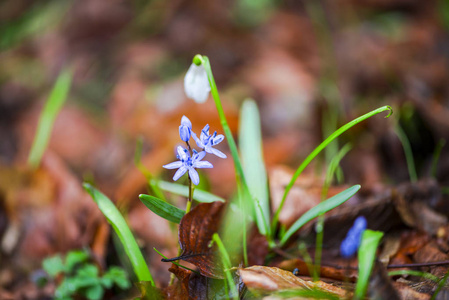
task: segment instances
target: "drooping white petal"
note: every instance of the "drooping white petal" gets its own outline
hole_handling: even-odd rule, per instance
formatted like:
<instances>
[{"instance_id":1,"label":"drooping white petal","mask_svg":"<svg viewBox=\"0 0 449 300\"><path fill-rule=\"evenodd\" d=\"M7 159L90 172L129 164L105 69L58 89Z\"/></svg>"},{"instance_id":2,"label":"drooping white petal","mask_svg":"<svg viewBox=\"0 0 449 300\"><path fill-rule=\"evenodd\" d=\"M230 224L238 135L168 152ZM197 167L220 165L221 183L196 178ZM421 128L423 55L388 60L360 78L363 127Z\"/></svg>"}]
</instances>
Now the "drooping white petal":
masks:
<instances>
[{"instance_id":1,"label":"drooping white petal","mask_svg":"<svg viewBox=\"0 0 449 300\"><path fill-rule=\"evenodd\" d=\"M221 158L227 158L227 156L222 152L217 149L210 147L209 146L206 150L206 152L213 154Z\"/></svg>"},{"instance_id":2,"label":"drooping white petal","mask_svg":"<svg viewBox=\"0 0 449 300\"><path fill-rule=\"evenodd\" d=\"M199 176L197 171L193 168L189 168L189 175L192 181L195 185L198 185L199 183Z\"/></svg>"},{"instance_id":3,"label":"drooping white petal","mask_svg":"<svg viewBox=\"0 0 449 300\"><path fill-rule=\"evenodd\" d=\"M186 166L183 166L179 168L176 172L173 178L174 181L177 181L181 176L185 174L188 169Z\"/></svg>"},{"instance_id":4,"label":"drooping white petal","mask_svg":"<svg viewBox=\"0 0 449 300\"><path fill-rule=\"evenodd\" d=\"M177 162L173 162L166 165L163 165L164 168L169 169L176 169L182 167L183 163L180 161L175 161Z\"/></svg>"},{"instance_id":5,"label":"drooping white petal","mask_svg":"<svg viewBox=\"0 0 449 300\"><path fill-rule=\"evenodd\" d=\"M213 168L213 166L210 162L206 161L198 161L194 163L193 162L193 167L196 168Z\"/></svg>"},{"instance_id":6,"label":"drooping white petal","mask_svg":"<svg viewBox=\"0 0 449 300\"><path fill-rule=\"evenodd\" d=\"M211 90L206 71L203 65L197 66L196 64L192 63L187 72L184 79L184 87L187 97L192 99L198 103L202 103L206 101L209 95L210 90Z\"/></svg>"}]
</instances>

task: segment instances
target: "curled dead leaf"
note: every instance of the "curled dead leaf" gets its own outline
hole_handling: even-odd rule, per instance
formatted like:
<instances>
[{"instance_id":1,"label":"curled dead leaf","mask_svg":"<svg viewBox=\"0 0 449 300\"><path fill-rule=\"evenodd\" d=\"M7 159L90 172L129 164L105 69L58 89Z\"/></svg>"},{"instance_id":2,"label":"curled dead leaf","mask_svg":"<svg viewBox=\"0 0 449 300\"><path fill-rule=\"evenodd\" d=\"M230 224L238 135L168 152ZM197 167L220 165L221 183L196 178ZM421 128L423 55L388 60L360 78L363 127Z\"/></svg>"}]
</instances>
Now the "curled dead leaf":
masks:
<instances>
[{"instance_id":1,"label":"curled dead leaf","mask_svg":"<svg viewBox=\"0 0 449 300\"><path fill-rule=\"evenodd\" d=\"M224 211L224 204L220 202L214 202L212 203L202 203L197 206L182 218L179 228L179 240L182 252L180 258L191 263L197 267L199 271L203 276L220 279L223 279L223 268L220 260L216 256L216 246L209 247L213 234L219 231L221 217Z\"/></svg>"},{"instance_id":2,"label":"curled dead leaf","mask_svg":"<svg viewBox=\"0 0 449 300\"><path fill-rule=\"evenodd\" d=\"M293 289L309 289L307 290L318 289L327 292L341 298L345 297L346 291L340 288L331 285L321 281L316 282L306 281L296 276L291 272L274 267L257 266L247 267L238 271L242 281L250 291L256 291L260 293L270 293L275 291Z\"/></svg>"}]
</instances>

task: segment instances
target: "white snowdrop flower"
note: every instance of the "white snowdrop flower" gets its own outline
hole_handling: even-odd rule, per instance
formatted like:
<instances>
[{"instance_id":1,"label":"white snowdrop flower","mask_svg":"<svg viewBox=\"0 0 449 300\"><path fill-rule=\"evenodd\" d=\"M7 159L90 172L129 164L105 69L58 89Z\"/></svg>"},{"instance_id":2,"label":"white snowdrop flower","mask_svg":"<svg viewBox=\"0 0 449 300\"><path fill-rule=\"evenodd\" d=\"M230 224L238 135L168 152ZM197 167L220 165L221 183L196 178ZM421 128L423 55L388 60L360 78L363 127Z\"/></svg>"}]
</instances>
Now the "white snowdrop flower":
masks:
<instances>
[{"instance_id":1,"label":"white snowdrop flower","mask_svg":"<svg viewBox=\"0 0 449 300\"><path fill-rule=\"evenodd\" d=\"M184 81L184 87L187 97L192 99L198 103L204 103L207 99L211 90L206 71L203 65L199 65L199 66L194 63L192 63L185 76Z\"/></svg>"}]
</instances>

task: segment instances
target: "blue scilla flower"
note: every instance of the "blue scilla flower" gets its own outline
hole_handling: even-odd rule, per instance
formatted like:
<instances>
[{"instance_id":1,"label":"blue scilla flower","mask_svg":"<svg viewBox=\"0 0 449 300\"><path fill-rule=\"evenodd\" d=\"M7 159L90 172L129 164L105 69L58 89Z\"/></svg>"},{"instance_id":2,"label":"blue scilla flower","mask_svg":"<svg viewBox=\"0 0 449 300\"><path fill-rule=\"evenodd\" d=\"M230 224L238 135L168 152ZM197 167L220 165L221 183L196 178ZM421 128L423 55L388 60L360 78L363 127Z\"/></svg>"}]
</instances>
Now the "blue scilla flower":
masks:
<instances>
[{"instance_id":1,"label":"blue scilla flower","mask_svg":"<svg viewBox=\"0 0 449 300\"><path fill-rule=\"evenodd\" d=\"M198 173L194 168L213 168L213 166L210 162L206 161L201 161L207 153L203 151L198 153L193 149L194 155L191 157L188 150L178 145L177 150L177 158L180 160L163 166L164 168L169 169L174 169L178 168L173 178L174 181L176 181L183 175L188 171L189 176L192 181L195 185L199 185L199 177Z\"/></svg>"},{"instance_id":2,"label":"blue scilla flower","mask_svg":"<svg viewBox=\"0 0 449 300\"><path fill-rule=\"evenodd\" d=\"M342 242L340 246L340 252L342 256L348 258L355 254L359 248L363 232L367 227L367 222L364 216L360 216L355 220L353 225L348 232L345 238Z\"/></svg>"},{"instance_id":3,"label":"blue scilla flower","mask_svg":"<svg viewBox=\"0 0 449 300\"><path fill-rule=\"evenodd\" d=\"M183 142L188 142L191 136L192 128L192 124L190 120L185 116L183 116L181 120L181 124L179 127L179 132L181 140L185 141Z\"/></svg>"},{"instance_id":4,"label":"blue scilla flower","mask_svg":"<svg viewBox=\"0 0 449 300\"><path fill-rule=\"evenodd\" d=\"M216 130L213 135L209 135L209 126L208 124L202 129L201 134L199 140L195 133L192 132L192 135L195 140L198 147L202 148L205 152L213 154L221 158L226 158L227 156L222 152L212 147L218 144L224 139L224 135L217 135L217 134Z\"/></svg>"}]
</instances>

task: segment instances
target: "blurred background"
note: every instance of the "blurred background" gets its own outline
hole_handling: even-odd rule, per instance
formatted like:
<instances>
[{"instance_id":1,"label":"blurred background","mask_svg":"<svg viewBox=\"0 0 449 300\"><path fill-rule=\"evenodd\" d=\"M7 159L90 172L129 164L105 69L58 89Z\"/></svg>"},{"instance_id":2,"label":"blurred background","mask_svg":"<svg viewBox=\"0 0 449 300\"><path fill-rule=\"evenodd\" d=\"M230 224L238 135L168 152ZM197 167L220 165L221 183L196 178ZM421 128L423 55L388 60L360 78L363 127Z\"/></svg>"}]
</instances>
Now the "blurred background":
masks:
<instances>
[{"instance_id":1,"label":"blurred background","mask_svg":"<svg viewBox=\"0 0 449 300\"><path fill-rule=\"evenodd\" d=\"M0 6L0 291L33 299L39 294L29 277L47 255L88 246L103 265L114 258L108 227L94 203L82 190L81 182L90 180L127 212L127 217L160 281L165 282L169 275L166 265L160 263L151 247L156 247L168 255L176 256L176 235L167 223L154 215L141 204L136 195L146 192L146 179L135 166L133 159L138 137L143 139L143 163L153 175L169 180L174 173L161 168L175 159L174 149L179 141L178 128L181 117L185 114L192 122L194 131L198 133L207 124L222 134L222 129L212 99L204 104L197 104L185 97L182 80L195 53L209 56L231 129L237 134L239 107L248 96L257 102L261 115L265 158L271 183L282 186L287 183L293 170L314 147L337 128L348 121L382 105L392 105L394 116L386 120L379 115L354 128L334 143L311 171L320 178L321 170L344 143L351 141L353 148L341 163L344 183L362 185L363 189L375 191L410 180L402 143L398 137L397 128L409 139L418 178L429 177L435 151L449 135L449 1L445 0L299 0L171 1L69 0L47 1L3 0ZM67 100L56 119L48 146L38 170L31 170L26 164L43 106L60 72L68 67L73 73L73 81ZM215 168L201 172L201 187L227 199L232 195L235 185L232 159L210 158ZM449 158L444 146L435 175L440 184L448 184ZM217 147L230 156L225 142Z\"/></svg>"}]
</instances>

